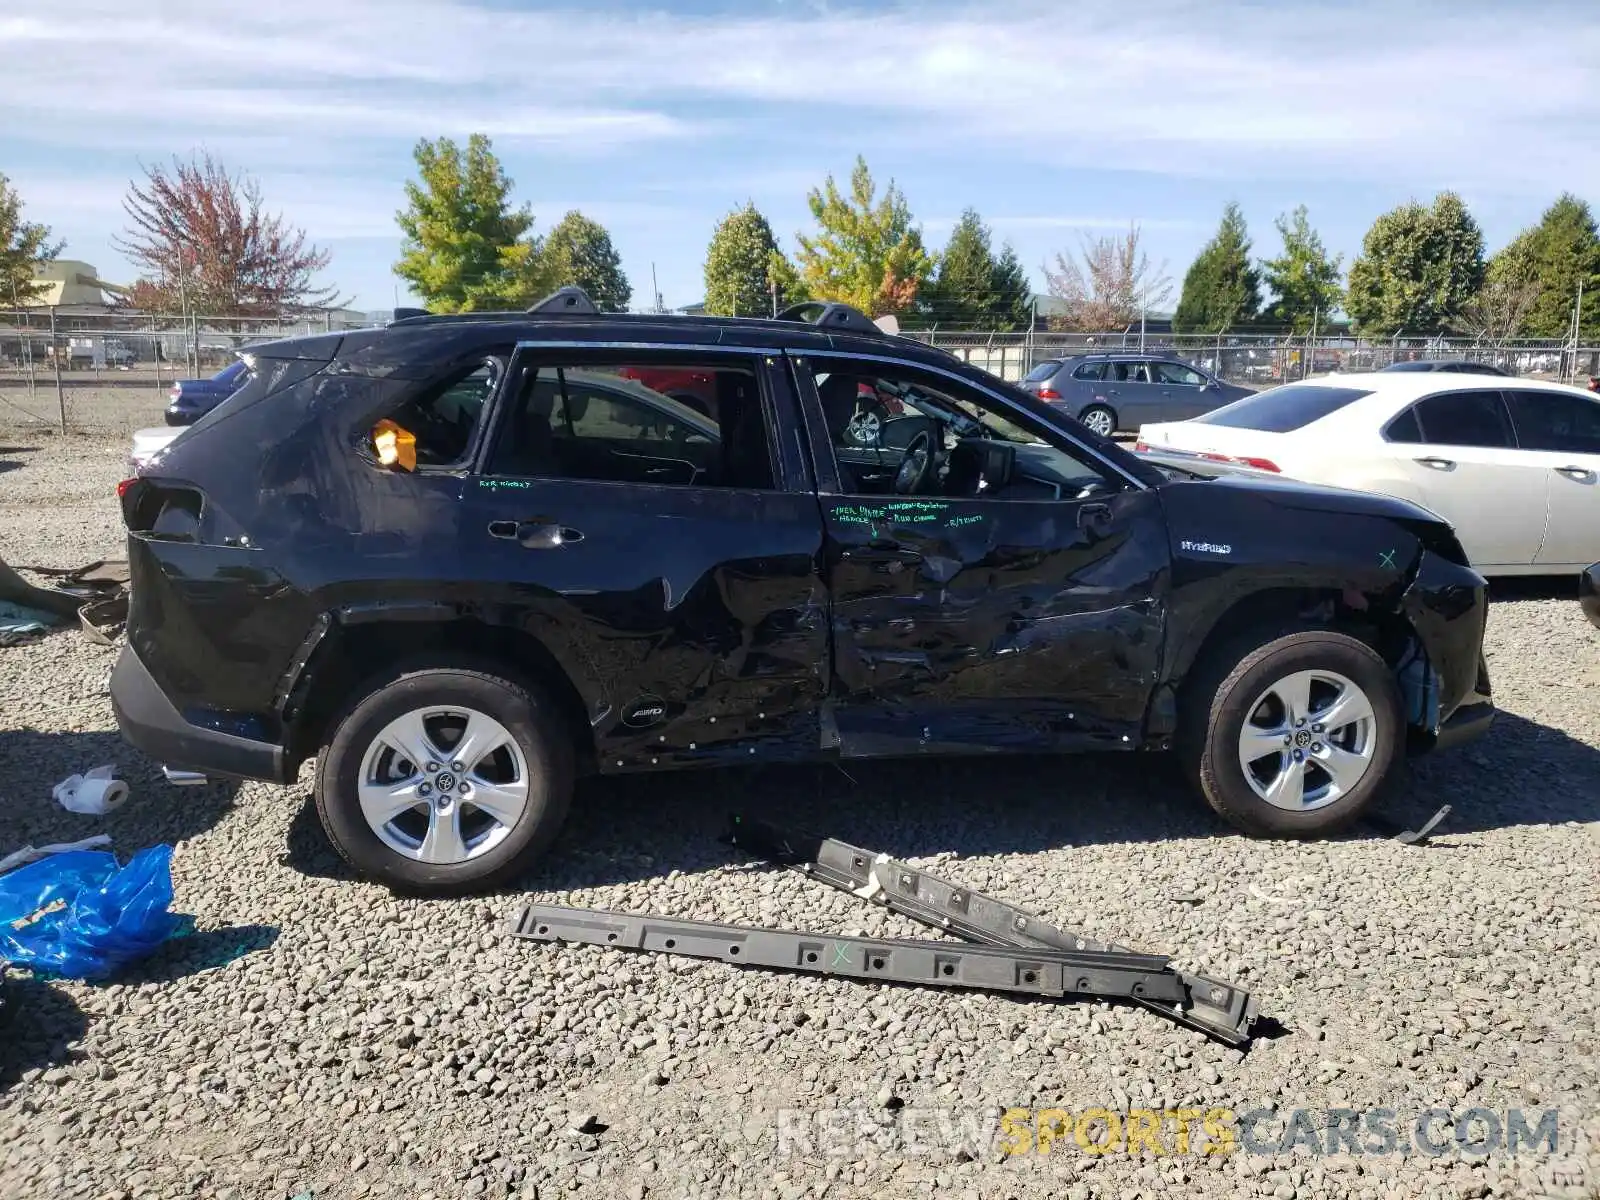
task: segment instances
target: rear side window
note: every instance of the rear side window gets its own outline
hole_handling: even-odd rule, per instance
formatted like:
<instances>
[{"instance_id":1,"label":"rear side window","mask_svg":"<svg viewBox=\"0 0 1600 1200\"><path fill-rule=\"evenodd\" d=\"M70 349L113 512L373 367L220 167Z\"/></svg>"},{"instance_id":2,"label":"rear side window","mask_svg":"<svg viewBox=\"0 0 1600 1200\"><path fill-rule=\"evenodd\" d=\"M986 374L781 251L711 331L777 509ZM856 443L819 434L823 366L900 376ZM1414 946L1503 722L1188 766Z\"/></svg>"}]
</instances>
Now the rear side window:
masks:
<instances>
[{"instance_id":1,"label":"rear side window","mask_svg":"<svg viewBox=\"0 0 1600 1200\"><path fill-rule=\"evenodd\" d=\"M1323 418L1370 394L1371 390L1302 384L1288 384L1246 397L1195 419L1199 423L1277 433L1294 431Z\"/></svg>"},{"instance_id":2,"label":"rear side window","mask_svg":"<svg viewBox=\"0 0 1600 1200\"><path fill-rule=\"evenodd\" d=\"M484 411L503 371L503 361L491 356L474 365L463 367L446 378L413 394L387 416L414 436L418 466L451 466L463 463L469 454Z\"/></svg>"},{"instance_id":3,"label":"rear side window","mask_svg":"<svg viewBox=\"0 0 1600 1200\"><path fill-rule=\"evenodd\" d=\"M1509 392L1508 397L1519 444L1522 449L1585 454L1600 454L1600 402L1562 393L1529 390Z\"/></svg>"},{"instance_id":4,"label":"rear side window","mask_svg":"<svg viewBox=\"0 0 1600 1200\"><path fill-rule=\"evenodd\" d=\"M1100 380L1103 376L1106 364L1102 362L1091 362L1080 365L1073 374L1074 378L1082 380Z\"/></svg>"},{"instance_id":5,"label":"rear side window","mask_svg":"<svg viewBox=\"0 0 1600 1200\"><path fill-rule=\"evenodd\" d=\"M1035 366L1024 378L1024 382L1038 383L1053 377L1062 365L1059 361L1050 360Z\"/></svg>"},{"instance_id":6,"label":"rear side window","mask_svg":"<svg viewBox=\"0 0 1600 1200\"><path fill-rule=\"evenodd\" d=\"M1412 409L1419 424L1423 442L1428 444L1488 448L1510 448L1513 444L1510 425L1504 404L1497 390L1442 392L1421 400Z\"/></svg>"}]
</instances>

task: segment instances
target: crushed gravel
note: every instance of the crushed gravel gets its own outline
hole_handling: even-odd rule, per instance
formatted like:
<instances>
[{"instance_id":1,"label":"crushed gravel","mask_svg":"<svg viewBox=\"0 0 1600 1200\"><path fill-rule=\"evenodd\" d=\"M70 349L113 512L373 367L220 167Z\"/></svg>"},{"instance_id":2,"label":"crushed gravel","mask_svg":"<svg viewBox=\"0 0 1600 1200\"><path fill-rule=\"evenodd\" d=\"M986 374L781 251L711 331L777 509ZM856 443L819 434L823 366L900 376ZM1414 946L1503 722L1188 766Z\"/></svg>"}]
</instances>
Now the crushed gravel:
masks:
<instances>
[{"instance_id":1,"label":"crushed gravel","mask_svg":"<svg viewBox=\"0 0 1600 1200\"><path fill-rule=\"evenodd\" d=\"M413 902L349 878L318 829L306 786L173 788L117 735L104 687L114 654L69 631L0 652L0 850L108 832L120 854L173 842L176 904L199 928L113 984L23 981L14 1024L0 1035L0 1197L706 1196L1233 1197L1577 1195L1600 1187L1596 979L1600 963L1600 641L1563 585L1512 589L1491 608L1490 666L1502 717L1484 742L1417 765L1392 814L1416 822L1447 802L1454 812L1431 846L1408 848L1367 831L1323 844L1263 843L1234 835L1191 799L1163 759L1124 757L874 764L587 782L559 847L511 893L461 901ZM788 873L751 869L715 840L730 809L769 815L916 860L1059 921L1246 985L1286 1031L1241 1055L1130 1006L1046 1003L745 971L718 964L515 941L503 929L520 898L837 932L926 936L920 927ZM1507 1158L1359 1153L1090 1154L1068 1139L1048 1154L1007 1155L979 1136L963 1151L959 1125L1008 1108L1248 1108L1276 1106L1275 1136L1289 1110L1394 1109L1403 1135L1426 1109L1559 1110L1560 1152ZM13 564L70 567L121 553L114 496L126 440L0 432L0 555ZM51 802L51 784L102 762L116 762L134 797L109 818L74 816ZM817 1111L848 1109L832 1136L864 1119L880 1139L829 1143Z\"/></svg>"}]
</instances>

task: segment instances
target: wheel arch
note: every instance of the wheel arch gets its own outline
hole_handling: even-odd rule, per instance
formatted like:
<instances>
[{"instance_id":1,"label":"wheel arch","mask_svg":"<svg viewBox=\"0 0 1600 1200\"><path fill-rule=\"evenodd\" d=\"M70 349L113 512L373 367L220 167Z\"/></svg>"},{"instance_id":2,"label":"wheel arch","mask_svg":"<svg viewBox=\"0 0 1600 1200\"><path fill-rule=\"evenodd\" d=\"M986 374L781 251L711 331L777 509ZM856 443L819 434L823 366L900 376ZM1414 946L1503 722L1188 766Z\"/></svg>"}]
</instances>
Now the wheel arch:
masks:
<instances>
[{"instance_id":1,"label":"wheel arch","mask_svg":"<svg viewBox=\"0 0 1600 1200\"><path fill-rule=\"evenodd\" d=\"M1402 672L1419 657L1426 662L1426 645L1395 597L1346 587L1309 585L1305 586L1265 586L1223 601L1168 644L1169 657L1163 684L1156 689L1146 723L1150 739L1167 746L1176 732L1183 689L1207 655L1257 630L1266 638L1277 630L1324 628L1348 634L1370 645L1393 671L1406 705L1408 728L1419 737L1429 732L1413 709Z\"/></svg>"},{"instance_id":2,"label":"wheel arch","mask_svg":"<svg viewBox=\"0 0 1600 1200\"><path fill-rule=\"evenodd\" d=\"M459 616L453 606L423 604L379 609L353 608L322 615L296 660L301 664L287 683L281 699L286 749L286 771L291 779L305 760L314 757L332 733L331 725L358 686L388 666L401 661L477 659L489 670L538 689L550 698L570 736L581 770L592 766L595 741L584 698L572 674L542 640L521 628Z\"/></svg>"}]
</instances>

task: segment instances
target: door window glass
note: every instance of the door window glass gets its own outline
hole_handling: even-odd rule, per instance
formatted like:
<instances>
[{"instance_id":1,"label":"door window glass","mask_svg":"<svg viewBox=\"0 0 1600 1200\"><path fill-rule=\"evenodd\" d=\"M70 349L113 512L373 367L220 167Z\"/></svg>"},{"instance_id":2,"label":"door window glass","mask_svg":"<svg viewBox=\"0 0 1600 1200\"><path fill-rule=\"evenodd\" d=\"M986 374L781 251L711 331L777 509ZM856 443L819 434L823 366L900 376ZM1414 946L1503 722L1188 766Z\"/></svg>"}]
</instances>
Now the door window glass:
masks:
<instances>
[{"instance_id":1,"label":"door window glass","mask_svg":"<svg viewBox=\"0 0 1600 1200\"><path fill-rule=\"evenodd\" d=\"M1419 401L1414 410L1420 423L1423 440L1428 444L1471 447L1504 448L1512 446L1511 432L1504 404L1498 390L1443 392Z\"/></svg>"},{"instance_id":2,"label":"door window glass","mask_svg":"<svg viewBox=\"0 0 1600 1200\"><path fill-rule=\"evenodd\" d=\"M979 391L953 380L885 367L878 363L817 358L813 375L825 425L845 492L865 495L1012 500L1075 498L1119 489L1089 455L1021 424L1023 414L1010 414Z\"/></svg>"},{"instance_id":3,"label":"door window glass","mask_svg":"<svg viewBox=\"0 0 1600 1200\"><path fill-rule=\"evenodd\" d=\"M1089 362L1080 365L1074 372L1074 378L1082 380L1101 380L1107 365L1103 362Z\"/></svg>"},{"instance_id":4,"label":"door window glass","mask_svg":"<svg viewBox=\"0 0 1600 1200\"><path fill-rule=\"evenodd\" d=\"M491 474L552 477L626 483L767 489L775 487L768 430L757 377L752 370L644 362L622 365L543 365L526 373L505 416L490 461Z\"/></svg>"},{"instance_id":5,"label":"door window glass","mask_svg":"<svg viewBox=\"0 0 1600 1200\"><path fill-rule=\"evenodd\" d=\"M1423 442L1421 426L1416 411L1416 406L1412 406L1393 419L1384 430L1386 440L1393 443L1416 444Z\"/></svg>"},{"instance_id":6,"label":"door window glass","mask_svg":"<svg viewBox=\"0 0 1600 1200\"><path fill-rule=\"evenodd\" d=\"M1508 396L1519 446L1523 449L1585 454L1600 454L1600 402L1562 393L1529 390L1511 392Z\"/></svg>"},{"instance_id":7,"label":"door window glass","mask_svg":"<svg viewBox=\"0 0 1600 1200\"><path fill-rule=\"evenodd\" d=\"M1162 384L1200 387L1206 380L1196 371L1180 364L1163 362L1155 365Z\"/></svg>"}]
</instances>

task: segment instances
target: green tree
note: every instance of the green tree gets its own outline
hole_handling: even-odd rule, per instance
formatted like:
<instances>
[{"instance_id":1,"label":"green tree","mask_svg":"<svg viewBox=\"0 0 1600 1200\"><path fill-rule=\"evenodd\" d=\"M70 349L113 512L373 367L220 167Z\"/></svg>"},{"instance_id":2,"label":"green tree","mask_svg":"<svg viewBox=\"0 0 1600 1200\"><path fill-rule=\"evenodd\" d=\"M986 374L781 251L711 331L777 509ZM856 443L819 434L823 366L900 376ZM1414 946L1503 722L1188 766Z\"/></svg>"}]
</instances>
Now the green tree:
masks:
<instances>
[{"instance_id":1,"label":"green tree","mask_svg":"<svg viewBox=\"0 0 1600 1200\"><path fill-rule=\"evenodd\" d=\"M1319 236L1310 226L1306 207L1301 205L1291 214L1280 215L1275 224L1282 242L1280 256L1261 262L1263 279L1273 297L1263 316L1272 326L1289 328L1296 333L1307 333L1318 316L1324 319L1344 302L1340 283L1342 256L1329 256Z\"/></svg>"},{"instance_id":2,"label":"green tree","mask_svg":"<svg viewBox=\"0 0 1600 1200\"><path fill-rule=\"evenodd\" d=\"M808 195L808 204L819 231L812 237L798 235L800 279L810 297L850 304L872 317L902 313L910 309L934 268L934 258L925 250L919 229L914 226L905 198L891 180L881 199L875 199L876 187L864 158L858 157L852 173L849 196L841 194L831 174L822 189L815 189Z\"/></svg>"},{"instance_id":3,"label":"green tree","mask_svg":"<svg viewBox=\"0 0 1600 1200\"><path fill-rule=\"evenodd\" d=\"M1571 335L1579 283L1583 286L1584 299L1580 334L1588 339L1600 335L1600 234L1589 205L1571 194L1564 194L1545 211L1539 223L1519 236L1513 244L1528 258L1538 289L1521 332L1533 337L1559 338Z\"/></svg>"},{"instance_id":4,"label":"green tree","mask_svg":"<svg viewBox=\"0 0 1600 1200\"><path fill-rule=\"evenodd\" d=\"M1180 298L1173 317L1174 332L1215 334L1249 325L1258 318L1260 307L1260 275L1250 258L1251 244L1242 212L1237 203L1230 202L1226 207L1217 233L1201 250L1185 275Z\"/></svg>"},{"instance_id":5,"label":"green tree","mask_svg":"<svg viewBox=\"0 0 1600 1200\"><path fill-rule=\"evenodd\" d=\"M934 323L1007 330L1027 322L1030 294L1027 277L1013 249L1008 244L997 259L993 251L991 232L974 209L964 211L939 259L938 275L925 286L921 307Z\"/></svg>"},{"instance_id":6,"label":"green tree","mask_svg":"<svg viewBox=\"0 0 1600 1200\"><path fill-rule=\"evenodd\" d=\"M1362 332L1381 335L1431 333L1456 326L1463 310L1483 286L1486 267L1482 232L1457 194L1444 191L1427 207L1412 201L1378 217L1364 238L1362 252L1351 265L1347 303L1348 312Z\"/></svg>"},{"instance_id":7,"label":"green tree","mask_svg":"<svg viewBox=\"0 0 1600 1200\"><path fill-rule=\"evenodd\" d=\"M605 228L576 210L571 210L554 226L544 240L542 248L542 273L550 288L573 285L581 288L602 312L626 312L632 289L621 267L620 258Z\"/></svg>"},{"instance_id":8,"label":"green tree","mask_svg":"<svg viewBox=\"0 0 1600 1200\"><path fill-rule=\"evenodd\" d=\"M773 255L782 256L770 225L751 201L724 217L715 230L708 246L705 267L705 304L707 312L715 315L750 316L771 314L774 289L782 272L773 271Z\"/></svg>"},{"instance_id":9,"label":"green tree","mask_svg":"<svg viewBox=\"0 0 1600 1200\"><path fill-rule=\"evenodd\" d=\"M24 221L22 217L23 203L5 175L0 174L0 304L9 305L30 300L36 296L40 290L36 280L36 268L55 259L64 243L49 243L50 231L45 225Z\"/></svg>"},{"instance_id":10,"label":"green tree","mask_svg":"<svg viewBox=\"0 0 1600 1200\"><path fill-rule=\"evenodd\" d=\"M402 256L393 269L432 310L444 312L475 311L504 305L508 297L530 290L539 260L539 244L530 235L534 217L526 206L514 210L510 205L511 180L506 176L487 136L472 134L464 151L449 138L419 140L414 151L420 180L405 183L408 207L396 215L403 234Z\"/></svg>"}]
</instances>

